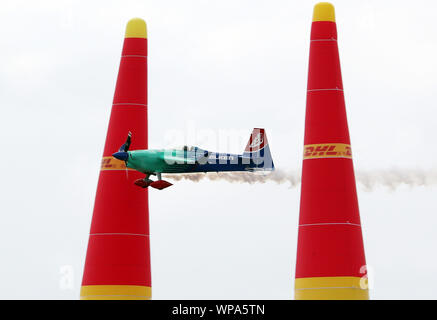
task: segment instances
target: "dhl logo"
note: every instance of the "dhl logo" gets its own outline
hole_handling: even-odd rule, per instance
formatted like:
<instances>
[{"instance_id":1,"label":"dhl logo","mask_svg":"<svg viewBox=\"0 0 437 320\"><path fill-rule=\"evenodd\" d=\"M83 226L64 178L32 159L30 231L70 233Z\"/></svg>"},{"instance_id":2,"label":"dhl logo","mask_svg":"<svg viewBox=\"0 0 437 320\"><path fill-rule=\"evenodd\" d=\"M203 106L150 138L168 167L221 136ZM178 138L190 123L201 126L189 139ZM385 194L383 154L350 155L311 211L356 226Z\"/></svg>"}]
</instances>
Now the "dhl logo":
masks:
<instances>
[{"instance_id":1,"label":"dhl logo","mask_svg":"<svg viewBox=\"0 0 437 320\"><path fill-rule=\"evenodd\" d=\"M111 156L107 157L103 157L102 159L101 166L101 170L126 170L126 166L124 161L116 159ZM134 169L128 168L128 170L132 170Z\"/></svg>"},{"instance_id":2,"label":"dhl logo","mask_svg":"<svg viewBox=\"0 0 437 320\"><path fill-rule=\"evenodd\" d=\"M329 158L345 158L352 159L351 146L348 144L330 143L328 144L313 144L304 146L304 159Z\"/></svg>"}]
</instances>

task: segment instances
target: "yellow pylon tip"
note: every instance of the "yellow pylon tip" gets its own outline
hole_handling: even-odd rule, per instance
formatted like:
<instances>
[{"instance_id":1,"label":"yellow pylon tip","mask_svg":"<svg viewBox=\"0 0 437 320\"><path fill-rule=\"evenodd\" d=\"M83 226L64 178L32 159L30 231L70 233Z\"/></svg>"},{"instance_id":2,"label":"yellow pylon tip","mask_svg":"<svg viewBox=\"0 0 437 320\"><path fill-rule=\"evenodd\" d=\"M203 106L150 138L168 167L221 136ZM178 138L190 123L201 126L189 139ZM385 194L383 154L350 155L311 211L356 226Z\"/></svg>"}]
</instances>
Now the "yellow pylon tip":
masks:
<instances>
[{"instance_id":1,"label":"yellow pylon tip","mask_svg":"<svg viewBox=\"0 0 437 320\"><path fill-rule=\"evenodd\" d=\"M142 38L146 39L147 37L147 28L146 23L143 19L139 18L134 18L128 21L126 28L125 37L126 38Z\"/></svg>"},{"instance_id":2,"label":"yellow pylon tip","mask_svg":"<svg viewBox=\"0 0 437 320\"><path fill-rule=\"evenodd\" d=\"M335 11L334 7L331 3L327 2L321 2L317 4L316 4L314 8L313 17L313 22L318 21L328 21L335 22Z\"/></svg>"}]
</instances>

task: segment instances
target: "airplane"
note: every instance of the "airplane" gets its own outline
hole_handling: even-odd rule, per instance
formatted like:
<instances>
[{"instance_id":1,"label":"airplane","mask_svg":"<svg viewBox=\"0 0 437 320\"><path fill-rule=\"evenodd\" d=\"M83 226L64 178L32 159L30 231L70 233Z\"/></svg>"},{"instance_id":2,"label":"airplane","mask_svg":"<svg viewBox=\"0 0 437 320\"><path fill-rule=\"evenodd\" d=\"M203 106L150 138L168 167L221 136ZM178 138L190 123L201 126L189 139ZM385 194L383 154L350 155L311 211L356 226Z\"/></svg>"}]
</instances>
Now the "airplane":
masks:
<instances>
[{"instance_id":1,"label":"airplane","mask_svg":"<svg viewBox=\"0 0 437 320\"><path fill-rule=\"evenodd\" d=\"M112 156L117 159L124 161L127 168L131 168L145 174L145 178L136 180L134 184L143 188L152 187L161 190L172 185L171 183L162 179L161 174L164 173L175 174L180 173L223 172L250 171L248 172L261 171L274 171L274 166L266 134L264 128L254 128L243 154L239 155L235 154L221 153L212 152L196 147L191 147L185 146L180 149L173 149L155 150L157 149L135 150L129 151L132 137L131 131L129 132L125 143ZM154 181L150 179L150 175L156 175L158 180Z\"/></svg>"}]
</instances>

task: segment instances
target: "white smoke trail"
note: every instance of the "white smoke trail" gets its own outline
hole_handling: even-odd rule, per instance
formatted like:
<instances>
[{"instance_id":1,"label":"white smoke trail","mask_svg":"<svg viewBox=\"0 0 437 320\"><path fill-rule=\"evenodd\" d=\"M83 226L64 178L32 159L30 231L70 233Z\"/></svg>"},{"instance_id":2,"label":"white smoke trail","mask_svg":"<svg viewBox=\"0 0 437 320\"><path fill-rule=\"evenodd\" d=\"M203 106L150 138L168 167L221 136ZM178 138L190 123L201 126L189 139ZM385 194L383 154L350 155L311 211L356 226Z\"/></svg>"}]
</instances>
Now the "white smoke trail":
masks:
<instances>
[{"instance_id":1,"label":"white smoke trail","mask_svg":"<svg viewBox=\"0 0 437 320\"><path fill-rule=\"evenodd\" d=\"M366 191L373 191L375 187L382 186L394 190L402 185L406 185L411 187L422 186L428 186L437 185L437 170L432 170L390 169L385 170L357 171L356 178L359 185ZM214 181L218 180L222 180L234 183L246 183L253 184L258 183L275 182L279 184L289 183L289 187L293 188L298 186L301 180L300 172L294 171L277 169L272 172L229 172L207 173L177 174L165 174L164 177L177 181L184 180L189 180L195 182L205 179Z\"/></svg>"},{"instance_id":2,"label":"white smoke trail","mask_svg":"<svg viewBox=\"0 0 437 320\"><path fill-rule=\"evenodd\" d=\"M276 182L277 184L290 183L290 187L296 187L300 182L300 176L297 172L285 171L276 169L275 171L271 172L219 172L217 173L213 172L207 173L179 174L167 174L163 176L178 181L183 179L192 181L197 182L203 179L206 179L214 181L219 180L224 180L230 182L247 183L252 184L257 183Z\"/></svg>"},{"instance_id":3,"label":"white smoke trail","mask_svg":"<svg viewBox=\"0 0 437 320\"><path fill-rule=\"evenodd\" d=\"M412 187L437 185L437 170L433 169L429 170L411 169L391 169L383 170L366 171L357 171L356 175L357 181L361 184L365 191L372 191L377 186L383 186L388 188L393 191L402 185Z\"/></svg>"}]
</instances>

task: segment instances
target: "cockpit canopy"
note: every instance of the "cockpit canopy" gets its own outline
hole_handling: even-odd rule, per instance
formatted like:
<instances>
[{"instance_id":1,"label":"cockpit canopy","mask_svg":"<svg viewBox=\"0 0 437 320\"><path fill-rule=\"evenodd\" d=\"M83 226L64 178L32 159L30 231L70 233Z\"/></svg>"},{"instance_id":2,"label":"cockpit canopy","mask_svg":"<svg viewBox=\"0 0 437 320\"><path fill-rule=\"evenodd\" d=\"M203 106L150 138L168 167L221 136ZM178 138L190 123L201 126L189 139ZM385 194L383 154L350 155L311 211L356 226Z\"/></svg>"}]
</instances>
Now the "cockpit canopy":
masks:
<instances>
[{"instance_id":1,"label":"cockpit canopy","mask_svg":"<svg viewBox=\"0 0 437 320\"><path fill-rule=\"evenodd\" d=\"M197 156L208 156L209 152L208 151L195 146L186 145L182 145L184 146L180 146L172 149L175 152L181 151L186 152L192 152Z\"/></svg>"},{"instance_id":2,"label":"cockpit canopy","mask_svg":"<svg viewBox=\"0 0 437 320\"><path fill-rule=\"evenodd\" d=\"M184 145L184 146L178 148L175 150L180 150L184 152L192 152L197 156L202 156L202 157L210 155L208 151L195 146Z\"/></svg>"},{"instance_id":3,"label":"cockpit canopy","mask_svg":"<svg viewBox=\"0 0 437 320\"><path fill-rule=\"evenodd\" d=\"M192 146L184 145L182 148L183 151L195 151L199 148Z\"/></svg>"}]
</instances>

